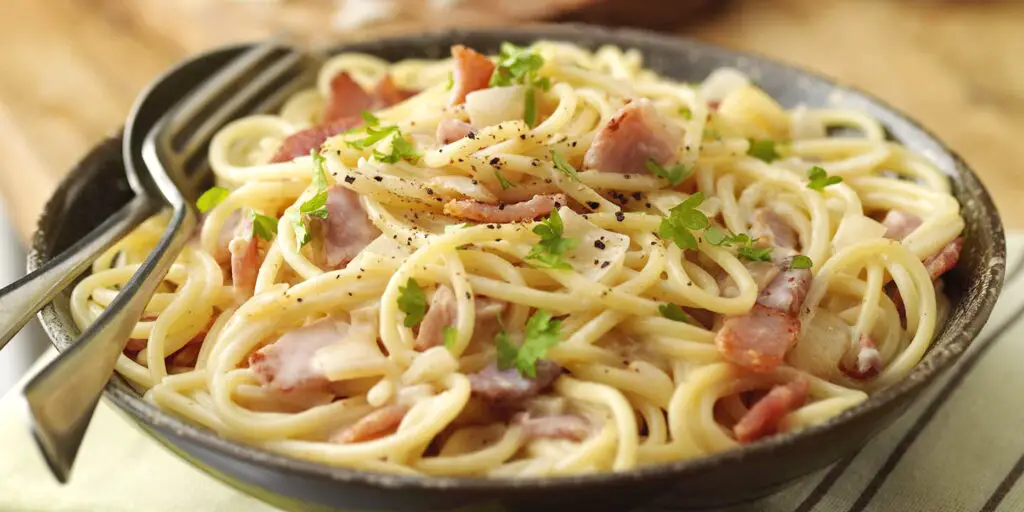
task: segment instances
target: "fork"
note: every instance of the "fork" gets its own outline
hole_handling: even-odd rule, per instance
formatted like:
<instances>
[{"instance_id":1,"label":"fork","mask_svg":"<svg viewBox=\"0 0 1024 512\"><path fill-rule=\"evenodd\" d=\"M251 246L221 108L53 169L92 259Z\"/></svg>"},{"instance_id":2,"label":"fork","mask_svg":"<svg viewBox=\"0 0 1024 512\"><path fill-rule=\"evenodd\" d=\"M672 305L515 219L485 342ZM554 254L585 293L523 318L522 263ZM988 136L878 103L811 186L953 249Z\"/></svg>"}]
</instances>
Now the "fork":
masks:
<instances>
[{"instance_id":1,"label":"fork","mask_svg":"<svg viewBox=\"0 0 1024 512\"><path fill-rule=\"evenodd\" d=\"M33 435L54 476L62 483L66 482L92 414L127 340L155 290L196 229L199 217L193 205L202 187L210 182L209 166L205 159L206 150L215 133L227 123L243 115L267 111L281 104L286 97L309 81L313 67L307 61L310 55L270 42L250 48L201 85L198 89L160 117L142 141L140 153L125 154L129 178L154 197L162 197L171 208L170 221L156 247L97 320L85 330L80 339L29 380L23 391L29 410ZM155 113L146 110L143 98L128 124ZM172 73L161 80L175 79Z\"/></svg>"}]
</instances>

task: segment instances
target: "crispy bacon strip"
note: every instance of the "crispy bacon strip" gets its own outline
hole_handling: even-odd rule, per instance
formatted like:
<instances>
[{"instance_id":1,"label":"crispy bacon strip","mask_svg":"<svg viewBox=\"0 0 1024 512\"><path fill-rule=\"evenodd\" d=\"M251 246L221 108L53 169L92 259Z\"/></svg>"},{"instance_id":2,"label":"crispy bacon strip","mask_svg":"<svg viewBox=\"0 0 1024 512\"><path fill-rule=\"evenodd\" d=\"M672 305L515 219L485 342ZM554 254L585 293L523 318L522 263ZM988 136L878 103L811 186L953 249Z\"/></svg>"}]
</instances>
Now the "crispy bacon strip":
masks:
<instances>
[{"instance_id":1,"label":"crispy bacon strip","mask_svg":"<svg viewBox=\"0 0 1024 512\"><path fill-rule=\"evenodd\" d=\"M453 45L451 51L454 61L452 93L449 104L454 106L464 103L466 95L474 91L487 88L495 68L494 64L485 56L470 48L460 45Z\"/></svg>"},{"instance_id":2,"label":"crispy bacon strip","mask_svg":"<svg viewBox=\"0 0 1024 512\"><path fill-rule=\"evenodd\" d=\"M352 425L344 429L331 437L329 441L342 444L364 442L379 438L396 430L409 409L407 405L395 404L380 408L364 417Z\"/></svg>"},{"instance_id":3,"label":"crispy bacon strip","mask_svg":"<svg viewBox=\"0 0 1024 512\"><path fill-rule=\"evenodd\" d=\"M789 263L785 260L779 263L785 270L779 273L759 295L757 302L748 314L727 318L716 335L716 345L722 357L749 370L760 372L769 372L782 362L786 354L797 342L801 326L798 315L810 286L812 277L810 271L805 269L788 269Z\"/></svg>"},{"instance_id":4,"label":"crispy bacon strip","mask_svg":"<svg viewBox=\"0 0 1024 512\"><path fill-rule=\"evenodd\" d=\"M536 378L528 378L521 375L517 369L498 370L496 365L492 364L479 372L469 375L472 392L478 396L496 402L516 402L535 396L554 382L563 370L559 365L549 360L540 360L537 364Z\"/></svg>"},{"instance_id":5,"label":"crispy bacon strip","mask_svg":"<svg viewBox=\"0 0 1024 512\"><path fill-rule=\"evenodd\" d=\"M676 136L649 100L642 99L632 101L620 109L596 134L592 144L585 154L583 168L618 173L645 173L648 159L664 165L675 159L680 137Z\"/></svg>"},{"instance_id":6,"label":"crispy bacon strip","mask_svg":"<svg viewBox=\"0 0 1024 512\"><path fill-rule=\"evenodd\" d=\"M539 194L526 201L510 204L491 204L473 200L450 200L444 207L444 213L454 217L484 223L505 223L526 221L549 215L551 211L565 204L567 200L565 194Z\"/></svg>"},{"instance_id":7,"label":"crispy bacon strip","mask_svg":"<svg viewBox=\"0 0 1024 512\"><path fill-rule=\"evenodd\" d=\"M328 212L327 218L319 222L322 228L323 242L323 260L328 268L342 268L370 243L380 235L380 230L371 222L356 193L349 189L339 185L335 185L328 188L326 205Z\"/></svg>"},{"instance_id":8,"label":"crispy bacon strip","mask_svg":"<svg viewBox=\"0 0 1024 512\"><path fill-rule=\"evenodd\" d=\"M744 443L752 442L777 432L778 424L783 417L804 404L806 400L809 384L806 379L797 379L785 385L777 385L745 414L733 428L734 434L739 442Z\"/></svg>"}]
</instances>

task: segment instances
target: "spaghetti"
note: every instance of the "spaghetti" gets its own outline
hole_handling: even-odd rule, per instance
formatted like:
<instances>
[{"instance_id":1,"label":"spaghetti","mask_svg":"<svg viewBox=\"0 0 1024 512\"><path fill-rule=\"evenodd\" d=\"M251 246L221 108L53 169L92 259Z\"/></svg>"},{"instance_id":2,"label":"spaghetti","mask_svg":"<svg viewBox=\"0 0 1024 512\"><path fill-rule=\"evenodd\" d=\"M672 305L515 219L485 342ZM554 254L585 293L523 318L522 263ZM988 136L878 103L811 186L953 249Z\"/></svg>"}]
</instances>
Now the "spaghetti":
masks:
<instances>
[{"instance_id":1,"label":"spaghetti","mask_svg":"<svg viewBox=\"0 0 1024 512\"><path fill-rule=\"evenodd\" d=\"M928 160L887 139L879 122L861 112L800 107L787 111L737 70L719 69L699 85L676 82L643 67L640 52L605 46L593 52L567 43L539 42L526 49L505 44L496 58L455 46L452 60L386 62L370 55L343 53L323 64L317 87L294 95L277 114L245 117L221 129L208 154L218 185L202 197L203 230L178 258L132 333L116 368L156 405L235 440L326 464L410 474L516 477L626 470L643 465L696 457L827 420L908 374L925 353L947 309L938 276L956 264L964 225L946 179ZM71 295L73 317L82 329L95 320L155 245L167 221L164 214L151 219L99 258Z\"/></svg>"}]
</instances>

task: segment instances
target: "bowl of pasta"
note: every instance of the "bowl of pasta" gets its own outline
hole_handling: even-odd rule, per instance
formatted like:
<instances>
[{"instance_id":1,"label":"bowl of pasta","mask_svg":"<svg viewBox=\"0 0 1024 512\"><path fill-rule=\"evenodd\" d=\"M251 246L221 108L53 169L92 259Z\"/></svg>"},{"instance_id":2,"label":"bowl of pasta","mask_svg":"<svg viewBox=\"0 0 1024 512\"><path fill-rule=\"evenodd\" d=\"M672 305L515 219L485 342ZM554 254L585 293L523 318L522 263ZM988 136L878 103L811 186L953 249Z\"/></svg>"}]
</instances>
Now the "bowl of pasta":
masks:
<instances>
[{"instance_id":1,"label":"bowl of pasta","mask_svg":"<svg viewBox=\"0 0 1024 512\"><path fill-rule=\"evenodd\" d=\"M642 32L567 25L490 31L448 31L340 46L321 66L316 84L286 100L273 114L244 117L223 128L209 148L215 183L198 201L203 226L162 283L126 346L104 396L156 440L219 479L284 509L443 510L491 504L511 508L623 509L655 501L679 510L738 502L770 493L860 448L962 354L985 323L1000 289L1004 266L1003 229L992 201L974 173L930 133L877 99L819 76L759 56ZM130 199L116 136L99 146L66 177L39 222L29 266L39 266ZM40 314L56 347L64 350L103 310L154 244L167 218L158 214L103 255L84 278ZM243 48L231 46L198 57L216 68Z\"/></svg>"}]
</instances>

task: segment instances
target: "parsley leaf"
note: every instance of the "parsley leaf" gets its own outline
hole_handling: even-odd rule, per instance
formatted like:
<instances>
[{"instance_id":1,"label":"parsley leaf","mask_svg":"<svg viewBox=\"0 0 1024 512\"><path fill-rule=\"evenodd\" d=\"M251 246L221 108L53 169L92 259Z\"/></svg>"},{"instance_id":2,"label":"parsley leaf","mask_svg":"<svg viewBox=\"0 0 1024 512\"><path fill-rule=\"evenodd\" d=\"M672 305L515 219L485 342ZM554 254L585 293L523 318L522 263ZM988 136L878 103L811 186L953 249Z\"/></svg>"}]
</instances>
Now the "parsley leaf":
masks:
<instances>
[{"instance_id":1,"label":"parsley leaf","mask_svg":"<svg viewBox=\"0 0 1024 512\"><path fill-rule=\"evenodd\" d=\"M260 214L252 211L253 221L252 237L256 237L257 236L267 241L272 241L277 232L278 219Z\"/></svg>"},{"instance_id":2,"label":"parsley leaf","mask_svg":"<svg viewBox=\"0 0 1024 512\"><path fill-rule=\"evenodd\" d=\"M771 261L772 247L754 247L753 245L757 240L744 233L732 234L722 230L717 227L713 226L706 229L703 234L704 240L710 244L717 246L736 247L739 256L748 260L755 261Z\"/></svg>"},{"instance_id":3,"label":"parsley leaf","mask_svg":"<svg viewBox=\"0 0 1024 512\"><path fill-rule=\"evenodd\" d=\"M205 213L213 209L225 199L227 198L230 193L228 189L216 186L214 186L203 193L197 200L196 205L200 213Z\"/></svg>"},{"instance_id":4,"label":"parsley leaf","mask_svg":"<svg viewBox=\"0 0 1024 512\"><path fill-rule=\"evenodd\" d=\"M809 180L807 188L819 191L822 191L825 187L840 183L844 180L839 176L829 176L826 170L818 166L813 166L807 173Z\"/></svg>"},{"instance_id":5,"label":"parsley leaf","mask_svg":"<svg viewBox=\"0 0 1024 512\"><path fill-rule=\"evenodd\" d=\"M742 246L738 248L738 254L739 256L751 261L759 261L768 262L772 261L771 254L772 256L772 247L766 247L760 248L749 246Z\"/></svg>"},{"instance_id":6,"label":"parsley leaf","mask_svg":"<svg viewBox=\"0 0 1024 512\"><path fill-rule=\"evenodd\" d=\"M380 125L380 120L369 111L365 110L360 113L360 116L364 119L365 123L364 127L376 127Z\"/></svg>"},{"instance_id":7,"label":"parsley leaf","mask_svg":"<svg viewBox=\"0 0 1024 512\"><path fill-rule=\"evenodd\" d=\"M689 323L694 323L692 318L677 305L672 303L667 303L659 305L659 311L662 316L668 319L680 322Z\"/></svg>"},{"instance_id":8,"label":"parsley leaf","mask_svg":"<svg viewBox=\"0 0 1024 512\"><path fill-rule=\"evenodd\" d=\"M537 116L535 90L533 87L528 87L525 92L524 105L525 105L524 112L524 120L530 128L535 126Z\"/></svg>"},{"instance_id":9,"label":"parsley leaf","mask_svg":"<svg viewBox=\"0 0 1024 512\"><path fill-rule=\"evenodd\" d=\"M400 134L392 140L391 151L388 155L377 150L373 150L373 154L374 158L381 162L385 163L394 164L401 160L407 160L412 163L416 163L422 155L416 152L415 147L403 137Z\"/></svg>"},{"instance_id":10,"label":"parsley leaf","mask_svg":"<svg viewBox=\"0 0 1024 512\"><path fill-rule=\"evenodd\" d=\"M536 74L544 65L544 60L542 56L531 49L523 48L508 42L502 42L495 69L489 81L489 86L507 86L519 84L530 85L537 81Z\"/></svg>"},{"instance_id":11,"label":"parsley leaf","mask_svg":"<svg viewBox=\"0 0 1024 512\"><path fill-rule=\"evenodd\" d=\"M749 139L750 146L747 153L748 155L769 163L780 158L782 156L777 152L775 141L768 139Z\"/></svg>"},{"instance_id":12,"label":"parsley leaf","mask_svg":"<svg viewBox=\"0 0 1024 512\"><path fill-rule=\"evenodd\" d=\"M551 154L555 169L558 170L566 175L571 179L579 182L580 180L577 170L561 155L551 150Z\"/></svg>"},{"instance_id":13,"label":"parsley leaf","mask_svg":"<svg viewBox=\"0 0 1024 512\"><path fill-rule=\"evenodd\" d=\"M546 356L548 350L560 341L561 320L552 320L551 314L540 308L527 321L522 344L518 347L512 344L507 333L503 331L496 336L497 360L498 368L503 370L515 367L523 377L536 378L537 362Z\"/></svg>"},{"instance_id":14,"label":"parsley leaf","mask_svg":"<svg viewBox=\"0 0 1024 512\"><path fill-rule=\"evenodd\" d=\"M361 139L346 141L347 146L356 149L364 149L377 143L392 134L399 132L398 126L391 125L386 127L370 126L367 127L367 136Z\"/></svg>"},{"instance_id":15,"label":"parsley leaf","mask_svg":"<svg viewBox=\"0 0 1024 512\"><path fill-rule=\"evenodd\" d=\"M579 240L574 238L563 238L564 226L557 209L552 211L548 218L534 227L533 232L541 237L540 242L530 250L525 259L536 260L535 265L543 268L565 270L573 270L572 266L561 256L579 244Z\"/></svg>"},{"instance_id":16,"label":"parsley leaf","mask_svg":"<svg viewBox=\"0 0 1024 512\"><path fill-rule=\"evenodd\" d=\"M537 78L537 72L544 66L544 59L540 54L531 49L522 48L505 41L501 46L496 66L488 85L494 87L517 85L526 85L525 97L524 120L530 127L535 126L537 119L536 96L535 88L538 87L546 91L552 86L549 78Z\"/></svg>"},{"instance_id":17,"label":"parsley leaf","mask_svg":"<svg viewBox=\"0 0 1024 512\"><path fill-rule=\"evenodd\" d=\"M684 106L679 108L678 113L680 116L687 120L692 120L693 115L692 110L688 107Z\"/></svg>"},{"instance_id":18,"label":"parsley leaf","mask_svg":"<svg viewBox=\"0 0 1024 512\"><path fill-rule=\"evenodd\" d=\"M314 164L312 184L317 192L307 200L300 204L299 213L294 220L294 229L298 247L301 248L311 240L307 219L314 217L326 219L329 213L326 206L327 196L327 180L324 156L316 150L311 150L311 155Z\"/></svg>"},{"instance_id":19,"label":"parsley leaf","mask_svg":"<svg viewBox=\"0 0 1024 512\"><path fill-rule=\"evenodd\" d=\"M458 331L455 327L449 326L445 326L443 329L443 335L444 345L448 350L452 350L455 344L458 335Z\"/></svg>"},{"instance_id":20,"label":"parsley leaf","mask_svg":"<svg viewBox=\"0 0 1024 512\"><path fill-rule=\"evenodd\" d=\"M687 179L693 172L693 168L681 163L666 168L659 164L654 159L648 159L644 166L654 175L667 180L671 186L675 186Z\"/></svg>"},{"instance_id":21,"label":"parsley leaf","mask_svg":"<svg viewBox=\"0 0 1024 512\"><path fill-rule=\"evenodd\" d=\"M796 255L791 260L789 268L792 269L809 269L813 267L813 261L808 257L804 255Z\"/></svg>"},{"instance_id":22,"label":"parsley leaf","mask_svg":"<svg viewBox=\"0 0 1024 512\"><path fill-rule=\"evenodd\" d=\"M702 192L697 192L670 210L669 215L663 218L659 227L659 235L663 238L669 239L682 249L697 250L697 242L691 231L708 228L709 220L706 215L696 208L705 200Z\"/></svg>"},{"instance_id":23,"label":"parsley leaf","mask_svg":"<svg viewBox=\"0 0 1024 512\"><path fill-rule=\"evenodd\" d=\"M507 178L500 170L496 169L494 171L495 175L498 180L503 191L508 189L517 186L509 180Z\"/></svg>"},{"instance_id":24,"label":"parsley leaf","mask_svg":"<svg viewBox=\"0 0 1024 512\"><path fill-rule=\"evenodd\" d=\"M498 333L495 340L497 355L497 365L499 369L504 370L511 368L515 365L518 354L518 348L511 343L509 335L503 330Z\"/></svg>"},{"instance_id":25,"label":"parsley leaf","mask_svg":"<svg viewBox=\"0 0 1024 512\"><path fill-rule=\"evenodd\" d=\"M426 296L423 290L414 279L409 278L405 287L400 286L399 289L400 294L397 303L400 310L405 314L404 325L410 328L416 326L422 321L427 309L427 303Z\"/></svg>"}]
</instances>

